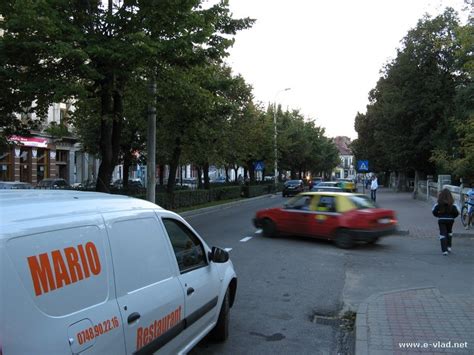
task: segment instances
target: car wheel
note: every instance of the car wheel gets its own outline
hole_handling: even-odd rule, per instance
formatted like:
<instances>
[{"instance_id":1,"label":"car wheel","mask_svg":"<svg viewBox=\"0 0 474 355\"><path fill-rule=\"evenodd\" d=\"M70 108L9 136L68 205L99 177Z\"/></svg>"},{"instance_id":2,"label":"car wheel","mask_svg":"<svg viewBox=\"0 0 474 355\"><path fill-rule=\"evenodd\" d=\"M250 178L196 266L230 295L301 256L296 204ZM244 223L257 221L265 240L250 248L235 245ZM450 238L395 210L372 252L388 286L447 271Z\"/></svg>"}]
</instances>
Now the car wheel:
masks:
<instances>
[{"instance_id":1,"label":"car wheel","mask_svg":"<svg viewBox=\"0 0 474 355\"><path fill-rule=\"evenodd\" d=\"M336 236L335 241L336 245L340 248L345 249L349 249L353 247L354 245L354 241L350 235L347 232L343 231L339 231Z\"/></svg>"},{"instance_id":2,"label":"car wheel","mask_svg":"<svg viewBox=\"0 0 474 355\"><path fill-rule=\"evenodd\" d=\"M265 218L262 222L262 232L264 237L272 237L274 236L276 232L276 228L275 223L271 220L267 218Z\"/></svg>"},{"instance_id":3,"label":"car wheel","mask_svg":"<svg viewBox=\"0 0 474 355\"><path fill-rule=\"evenodd\" d=\"M222 304L218 319L216 325L212 331L210 335L213 340L219 342L223 342L228 338L229 332L230 308L230 301L229 290L227 290Z\"/></svg>"},{"instance_id":4,"label":"car wheel","mask_svg":"<svg viewBox=\"0 0 474 355\"><path fill-rule=\"evenodd\" d=\"M366 243L373 245L376 244L379 238L375 238L371 240Z\"/></svg>"}]
</instances>

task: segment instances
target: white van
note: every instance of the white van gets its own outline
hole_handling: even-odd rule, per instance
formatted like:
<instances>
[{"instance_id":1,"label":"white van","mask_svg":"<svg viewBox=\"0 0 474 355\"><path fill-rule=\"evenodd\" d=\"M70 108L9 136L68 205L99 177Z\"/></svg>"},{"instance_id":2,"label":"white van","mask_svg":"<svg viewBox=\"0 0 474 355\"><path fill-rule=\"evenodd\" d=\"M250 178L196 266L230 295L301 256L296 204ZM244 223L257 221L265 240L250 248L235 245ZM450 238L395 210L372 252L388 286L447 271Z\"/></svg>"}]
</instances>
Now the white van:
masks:
<instances>
[{"instance_id":1,"label":"white van","mask_svg":"<svg viewBox=\"0 0 474 355\"><path fill-rule=\"evenodd\" d=\"M236 274L227 252L215 247L210 249L191 226L178 215L149 202L122 196L90 192L38 190L0 190L0 355L21 354L146 354L156 352L168 354L186 353L210 332L216 340L224 340L228 337L229 309L234 301L237 284Z\"/></svg>"}]
</instances>

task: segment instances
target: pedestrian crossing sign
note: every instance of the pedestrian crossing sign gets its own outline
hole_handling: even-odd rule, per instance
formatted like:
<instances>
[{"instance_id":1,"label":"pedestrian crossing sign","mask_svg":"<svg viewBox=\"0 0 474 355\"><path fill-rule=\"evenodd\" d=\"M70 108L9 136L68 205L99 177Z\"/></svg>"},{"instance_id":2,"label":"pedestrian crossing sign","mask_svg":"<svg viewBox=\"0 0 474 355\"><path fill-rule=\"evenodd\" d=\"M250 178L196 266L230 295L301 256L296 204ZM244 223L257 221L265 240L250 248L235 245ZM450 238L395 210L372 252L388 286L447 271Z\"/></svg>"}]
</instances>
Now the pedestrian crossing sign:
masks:
<instances>
[{"instance_id":1,"label":"pedestrian crossing sign","mask_svg":"<svg viewBox=\"0 0 474 355\"><path fill-rule=\"evenodd\" d=\"M369 165L368 160L359 160L357 163L357 170L360 171L365 171L365 172L369 171Z\"/></svg>"}]
</instances>

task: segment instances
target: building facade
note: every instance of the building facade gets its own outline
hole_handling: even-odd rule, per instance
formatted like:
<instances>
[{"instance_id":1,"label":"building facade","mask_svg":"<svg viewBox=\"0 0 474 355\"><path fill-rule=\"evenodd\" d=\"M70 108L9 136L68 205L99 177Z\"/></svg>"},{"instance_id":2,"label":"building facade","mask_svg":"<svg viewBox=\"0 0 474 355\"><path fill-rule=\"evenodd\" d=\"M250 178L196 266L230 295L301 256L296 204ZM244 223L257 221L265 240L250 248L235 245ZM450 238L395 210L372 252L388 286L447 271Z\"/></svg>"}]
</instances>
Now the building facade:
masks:
<instances>
[{"instance_id":1,"label":"building facade","mask_svg":"<svg viewBox=\"0 0 474 355\"><path fill-rule=\"evenodd\" d=\"M356 179L356 174L354 156L350 148L351 138L344 136L337 136L333 140L339 152L340 164L333 170L332 177L335 179L343 178L352 179Z\"/></svg>"}]
</instances>

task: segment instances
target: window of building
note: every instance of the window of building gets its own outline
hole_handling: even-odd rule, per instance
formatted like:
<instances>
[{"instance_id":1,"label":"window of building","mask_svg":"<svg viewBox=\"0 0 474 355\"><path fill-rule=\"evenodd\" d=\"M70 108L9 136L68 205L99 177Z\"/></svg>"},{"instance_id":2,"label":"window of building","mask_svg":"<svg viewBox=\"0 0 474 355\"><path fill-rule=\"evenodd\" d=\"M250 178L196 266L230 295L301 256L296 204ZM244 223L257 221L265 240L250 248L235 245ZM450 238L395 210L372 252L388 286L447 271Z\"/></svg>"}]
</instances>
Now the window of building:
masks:
<instances>
[{"instance_id":1,"label":"window of building","mask_svg":"<svg viewBox=\"0 0 474 355\"><path fill-rule=\"evenodd\" d=\"M38 148L37 151L37 180L38 182L44 179L49 177L49 151L43 148Z\"/></svg>"},{"instance_id":2,"label":"window of building","mask_svg":"<svg viewBox=\"0 0 474 355\"><path fill-rule=\"evenodd\" d=\"M0 181L13 181L13 152L14 151L10 150L5 152L0 152Z\"/></svg>"},{"instance_id":3,"label":"window of building","mask_svg":"<svg viewBox=\"0 0 474 355\"><path fill-rule=\"evenodd\" d=\"M65 150L57 150L56 153L56 159L57 171L58 177L62 178L68 181L68 163L69 151Z\"/></svg>"},{"instance_id":4,"label":"window of building","mask_svg":"<svg viewBox=\"0 0 474 355\"><path fill-rule=\"evenodd\" d=\"M32 181L31 170L31 155L32 157L31 148L29 147L22 147L20 151L20 181L23 182L27 182L31 183Z\"/></svg>"}]
</instances>

